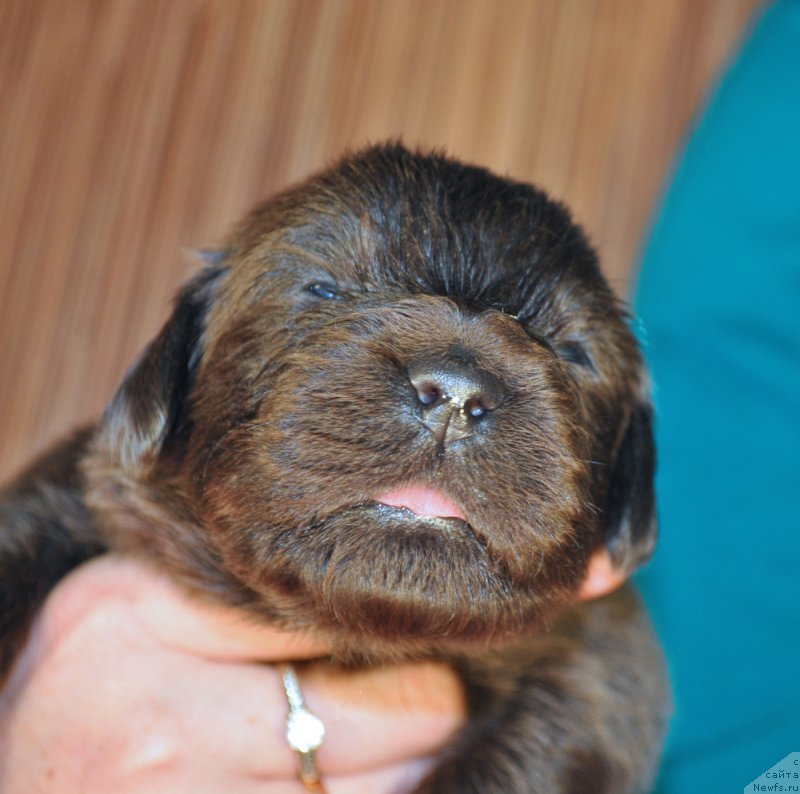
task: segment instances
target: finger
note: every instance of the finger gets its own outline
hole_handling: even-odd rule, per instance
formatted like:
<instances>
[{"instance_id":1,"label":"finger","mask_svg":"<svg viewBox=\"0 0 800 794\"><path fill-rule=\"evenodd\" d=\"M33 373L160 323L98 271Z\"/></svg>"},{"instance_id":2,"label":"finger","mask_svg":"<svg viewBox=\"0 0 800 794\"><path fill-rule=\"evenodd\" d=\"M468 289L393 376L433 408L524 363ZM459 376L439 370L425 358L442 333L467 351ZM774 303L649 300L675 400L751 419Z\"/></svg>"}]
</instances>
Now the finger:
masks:
<instances>
[{"instance_id":1,"label":"finger","mask_svg":"<svg viewBox=\"0 0 800 794\"><path fill-rule=\"evenodd\" d=\"M323 777L352 777L407 764L442 747L463 722L464 696L456 676L443 665L423 664L357 672L344 671L315 662L309 670L300 670L301 687L308 708L321 719L326 729L325 740L315 756ZM198 659L188 675L185 662L175 661L175 676L181 676L166 703L163 695L148 723L161 726L153 741L160 746L169 746L172 739L200 726L207 726L202 734L203 746L194 745L196 755L209 754L248 776L266 779L291 779L299 773L299 757L289 748L285 732L289 709L278 670L270 665L229 664Z\"/></svg>"},{"instance_id":2,"label":"finger","mask_svg":"<svg viewBox=\"0 0 800 794\"><path fill-rule=\"evenodd\" d=\"M61 598L63 602L59 623L67 627L87 609L91 609L97 600L117 600L126 605L141 625L161 644L196 655L220 660L255 661L314 658L325 654L328 648L320 641L306 634L282 631L267 624L261 619L242 610L227 607L184 591L163 573L140 561L108 554L81 566L60 583L59 589L70 591ZM64 615L65 606L72 611Z\"/></svg>"},{"instance_id":3,"label":"finger","mask_svg":"<svg viewBox=\"0 0 800 794\"><path fill-rule=\"evenodd\" d=\"M217 662L159 646L112 602L99 604L66 634L55 641L48 631L49 614L44 614L34 630L36 636L23 653L22 665L2 693L1 710L7 707L11 762L33 753L36 766L52 768L59 775L58 784L47 790L72 791L66 780L84 780L86 792L123 790L113 785L116 779L134 784L164 775L180 780L186 771L210 782L230 775L233 779L290 782L296 779L296 757L287 744L283 728L288 707L276 669L268 665ZM151 790L185 790L166 787Z\"/></svg>"},{"instance_id":4,"label":"finger","mask_svg":"<svg viewBox=\"0 0 800 794\"><path fill-rule=\"evenodd\" d=\"M354 671L345 670L320 662L314 662L299 669L299 679L307 706L326 726L325 740L317 755L320 768L331 774L338 775L390 766L432 753L444 745L463 722L466 710L465 697L460 681L448 665L429 662L390 666Z\"/></svg>"}]
</instances>

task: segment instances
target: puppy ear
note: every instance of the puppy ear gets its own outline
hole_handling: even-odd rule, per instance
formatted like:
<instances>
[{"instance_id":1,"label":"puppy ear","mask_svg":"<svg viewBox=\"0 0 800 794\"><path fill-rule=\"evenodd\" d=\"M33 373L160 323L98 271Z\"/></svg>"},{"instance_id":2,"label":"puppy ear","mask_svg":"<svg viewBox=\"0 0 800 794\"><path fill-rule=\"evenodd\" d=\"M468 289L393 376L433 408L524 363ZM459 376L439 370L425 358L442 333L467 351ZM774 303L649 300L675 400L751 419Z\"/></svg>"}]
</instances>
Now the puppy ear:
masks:
<instances>
[{"instance_id":1,"label":"puppy ear","mask_svg":"<svg viewBox=\"0 0 800 794\"><path fill-rule=\"evenodd\" d=\"M605 514L605 539L614 567L626 577L650 557L654 549L657 536L657 524L654 481L655 469L655 448L653 434L653 412L649 401L641 401L631 415L612 468L607 495Z\"/></svg>"},{"instance_id":2,"label":"puppy ear","mask_svg":"<svg viewBox=\"0 0 800 794\"><path fill-rule=\"evenodd\" d=\"M202 356L202 340L208 311L220 282L227 271L225 267L213 266L205 269L178 294L172 314L157 337L153 340L127 374L106 410L103 418L101 436L112 462L134 475L143 473L155 459L168 442L186 430L188 421L186 401Z\"/></svg>"}]
</instances>

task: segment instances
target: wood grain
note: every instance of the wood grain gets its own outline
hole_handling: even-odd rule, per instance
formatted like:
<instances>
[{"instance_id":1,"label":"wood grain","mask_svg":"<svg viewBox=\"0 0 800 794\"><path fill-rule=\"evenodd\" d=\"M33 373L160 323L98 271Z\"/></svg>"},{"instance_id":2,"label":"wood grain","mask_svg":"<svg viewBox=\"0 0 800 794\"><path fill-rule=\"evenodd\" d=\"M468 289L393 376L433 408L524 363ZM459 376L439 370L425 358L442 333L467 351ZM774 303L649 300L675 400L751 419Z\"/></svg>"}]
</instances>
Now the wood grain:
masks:
<instances>
[{"instance_id":1,"label":"wood grain","mask_svg":"<svg viewBox=\"0 0 800 794\"><path fill-rule=\"evenodd\" d=\"M194 267L182 250L213 243L254 201L328 163L345 148L394 137L450 153L541 185L570 204L601 250L608 275L622 293L657 191L692 114L759 3L753 0L0 0L0 477L6 477L55 436L99 413L124 371L167 315L171 293Z\"/></svg>"}]
</instances>

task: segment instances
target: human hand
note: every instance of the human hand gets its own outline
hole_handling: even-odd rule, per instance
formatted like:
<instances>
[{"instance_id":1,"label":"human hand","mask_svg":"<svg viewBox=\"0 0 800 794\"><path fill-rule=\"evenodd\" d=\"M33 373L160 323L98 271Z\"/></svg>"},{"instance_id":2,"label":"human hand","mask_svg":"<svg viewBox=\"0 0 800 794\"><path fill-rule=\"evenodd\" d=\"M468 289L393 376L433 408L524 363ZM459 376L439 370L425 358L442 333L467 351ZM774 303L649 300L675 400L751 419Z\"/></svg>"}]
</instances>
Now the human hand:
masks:
<instances>
[{"instance_id":1,"label":"human hand","mask_svg":"<svg viewBox=\"0 0 800 794\"><path fill-rule=\"evenodd\" d=\"M72 794L157 792L299 794L298 760L283 736L288 708L277 669L265 662L323 656L325 649L308 637L283 633L254 622L240 612L191 600L162 575L137 562L106 555L82 566L57 585L36 621L29 640L0 696L0 791L4 794ZM430 766L432 756L464 719L464 696L455 674L443 664L417 663L350 673L315 661L300 673L305 703L326 725L325 743L315 756L329 794L408 792Z\"/></svg>"}]
</instances>

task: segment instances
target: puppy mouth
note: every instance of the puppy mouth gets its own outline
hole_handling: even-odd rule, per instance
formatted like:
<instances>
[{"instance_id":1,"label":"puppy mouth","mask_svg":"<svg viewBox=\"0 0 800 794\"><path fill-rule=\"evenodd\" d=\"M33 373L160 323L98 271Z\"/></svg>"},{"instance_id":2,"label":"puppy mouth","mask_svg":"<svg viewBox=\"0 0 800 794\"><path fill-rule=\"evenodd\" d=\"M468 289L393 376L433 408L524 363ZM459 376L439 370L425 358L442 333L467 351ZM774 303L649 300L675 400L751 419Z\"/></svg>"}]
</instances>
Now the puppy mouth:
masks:
<instances>
[{"instance_id":1,"label":"puppy mouth","mask_svg":"<svg viewBox=\"0 0 800 794\"><path fill-rule=\"evenodd\" d=\"M462 508L437 489L424 486L412 485L385 492L375 497L374 501L379 507L390 508L404 516L443 526L470 526L467 518Z\"/></svg>"}]
</instances>

